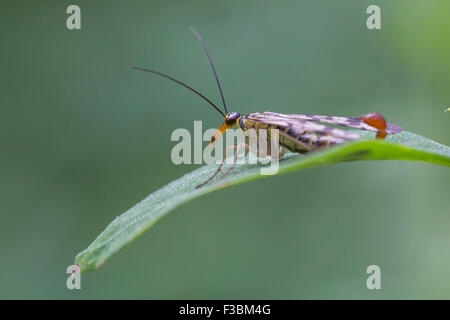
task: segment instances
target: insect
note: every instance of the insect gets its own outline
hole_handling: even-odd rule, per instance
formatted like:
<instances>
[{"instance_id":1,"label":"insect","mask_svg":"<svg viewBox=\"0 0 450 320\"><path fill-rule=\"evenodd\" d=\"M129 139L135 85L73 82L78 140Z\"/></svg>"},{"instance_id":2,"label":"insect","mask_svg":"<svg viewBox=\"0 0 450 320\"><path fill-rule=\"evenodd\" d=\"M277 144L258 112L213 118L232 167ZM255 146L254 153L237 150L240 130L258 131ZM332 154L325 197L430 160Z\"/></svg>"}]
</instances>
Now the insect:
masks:
<instances>
[{"instance_id":1,"label":"insect","mask_svg":"<svg viewBox=\"0 0 450 320\"><path fill-rule=\"evenodd\" d=\"M266 129L268 139L270 139L270 133L273 129L277 129L279 133L279 144L282 149L279 154L279 158L283 157L287 149L296 153L306 153L327 147L361 139L359 134L341 129L324 125L328 124L376 132L376 139L383 139L389 134L401 133L402 128L396 125L387 123L382 115L376 112L369 113L360 117L342 117L318 115L294 114L284 114L273 112L258 112L242 115L236 112L228 112L220 82L212 59L206 44L194 28L189 27L200 42L207 56L217 83L225 113L211 101L199 92L186 84L168 75L154 70L138 67L132 67L133 69L152 73L168 79L184 87L198 95L215 109L224 117L224 121L211 139L212 145L226 130L236 127L244 131L255 128L257 133L261 129ZM228 147L235 148L234 161L222 178L232 170L241 148L245 148L248 153L248 144L240 144ZM201 187L211 181L222 169L223 160L215 173L208 179L197 187ZM229 148L227 147L224 154L224 159Z\"/></svg>"}]
</instances>

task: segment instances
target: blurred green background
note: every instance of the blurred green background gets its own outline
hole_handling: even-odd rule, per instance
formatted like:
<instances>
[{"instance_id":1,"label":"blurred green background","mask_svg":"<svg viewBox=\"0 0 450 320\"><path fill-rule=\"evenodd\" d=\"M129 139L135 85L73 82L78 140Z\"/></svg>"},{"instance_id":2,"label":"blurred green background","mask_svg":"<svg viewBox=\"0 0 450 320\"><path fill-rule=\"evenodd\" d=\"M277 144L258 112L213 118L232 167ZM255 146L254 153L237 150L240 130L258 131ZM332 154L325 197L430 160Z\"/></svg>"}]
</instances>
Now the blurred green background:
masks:
<instances>
[{"instance_id":1,"label":"blurred green background","mask_svg":"<svg viewBox=\"0 0 450 320\"><path fill-rule=\"evenodd\" d=\"M1 60L0 93L1 172L0 179L0 298L105 298L194 299L413 298L450 298L450 199L450 169L423 163L389 161L340 164L310 169L252 182L204 196L177 209L111 259L100 270L82 275L82 290L67 291L65 270L78 252L86 248L115 217L157 189L196 167L171 163L171 132L176 128L192 128L194 120L203 120L206 128L217 127L222 118L198 97L164 79L129 69L133 65L155 68L181 79L219 103L219 95L206 56L188 27L193 25L205 39L214 59L230 109L243 114L256 111L357 116L374 110L406 129L450 146L450 114L442 111L450 102L450 1L140 1L126 1L76 1L82 13L82 31L66 30L66 9L73 1L3 1L0 5ZM370 31L366 28L366 7L372 3L381 6L382 30ZM381 266L382 290L366 289L366 267L372 264Z\"/></svg>"}]
</instances>

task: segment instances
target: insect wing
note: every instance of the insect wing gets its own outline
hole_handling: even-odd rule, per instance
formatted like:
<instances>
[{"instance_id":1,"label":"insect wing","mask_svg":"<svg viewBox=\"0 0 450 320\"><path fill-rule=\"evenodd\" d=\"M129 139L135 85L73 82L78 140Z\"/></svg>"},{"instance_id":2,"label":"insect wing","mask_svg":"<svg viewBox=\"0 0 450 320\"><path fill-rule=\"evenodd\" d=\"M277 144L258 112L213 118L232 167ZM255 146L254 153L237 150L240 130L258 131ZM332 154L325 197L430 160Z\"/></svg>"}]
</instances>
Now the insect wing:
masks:
<instances>
[{"instance_id":1,"label":"insect wing","mask_svg":"<svg viewBox=\"0 0 450 320\"><path fill-rule=\"evenodd\" d=\"M302 120L285 114L281 114L270 112L265 112L261 113L252 113L246 116L248 120L252 121L256 123L262 123L270 125L278 126L280 130L285 130L288 134L290 129L296 129L302 134L306 132L322 135L326 135L331 136L335 138L347 140L356 140L361 139L361 136L356 133L347 131L341 129L329 127L324 125L315 123L310 121Z\"/></svg>"},{"instance_id":2,"label":"insect wing","mask_svg":"<svg viewBox=\"0 0 450 320\"><path fill-rule=\"evenodd\" d=\"M362 120L357 118L349 117L340 117L332 116L314 115L292 114L281 114L273 112L263 112L262 115L273 116L277 116L280 118L294 119L302 121L312 121L319 122L336 125L348 127L356 129L377 132L378 129L371 126L366 123ZM402 131L402 128L396 125L387 122L386 133L392 134L399 133Z\"/></svg>"}]
</instances>

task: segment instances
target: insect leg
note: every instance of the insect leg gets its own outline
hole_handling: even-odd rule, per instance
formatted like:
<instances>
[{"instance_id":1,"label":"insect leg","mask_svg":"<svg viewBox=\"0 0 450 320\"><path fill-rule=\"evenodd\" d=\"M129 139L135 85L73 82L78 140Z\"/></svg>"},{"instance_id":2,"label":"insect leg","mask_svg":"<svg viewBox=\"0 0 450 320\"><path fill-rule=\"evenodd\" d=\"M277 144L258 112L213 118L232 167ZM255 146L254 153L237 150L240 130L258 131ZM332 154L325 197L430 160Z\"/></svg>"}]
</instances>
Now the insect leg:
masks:
<instances>
[{"instance_id":1,"label":"insect leg","mask_svg":"<svg viewBox=\"0 0 450 320\"><path fill-rule=\"evenodd\" d=\"M195 188L199 188L210 182L221 170L225 161L228 150L231 149L237 148L238 149L236 153L235 154L233 163L231 167L227 172L225 175L229 173L233 167L235 162L236 162L238 153L239 151L239 147L243 144L247 147L246 156L248 152L248 145L244 143L242 143L238 145L233 145L227 146L223 155L223 157L222 161L215 172L212 176L202 183L196 186Z\"/></svg>"},{"instance_id":2,"label":"insect leg","mask_svg":"<svg viewBox=\"0 0 450 320\"><path fill-rule=\"evenodd\" d=\"M230 173L234 167L234 166L236 163L238 157L239 151L243 146L245 149L245 155L243 156L247 156L247 155L249 151L249 146L244 142L243 142L238 145L237 144L236 151L234 157L233 162L230 167L221 178L222 179Z\"/></svg>"}]
</instances>

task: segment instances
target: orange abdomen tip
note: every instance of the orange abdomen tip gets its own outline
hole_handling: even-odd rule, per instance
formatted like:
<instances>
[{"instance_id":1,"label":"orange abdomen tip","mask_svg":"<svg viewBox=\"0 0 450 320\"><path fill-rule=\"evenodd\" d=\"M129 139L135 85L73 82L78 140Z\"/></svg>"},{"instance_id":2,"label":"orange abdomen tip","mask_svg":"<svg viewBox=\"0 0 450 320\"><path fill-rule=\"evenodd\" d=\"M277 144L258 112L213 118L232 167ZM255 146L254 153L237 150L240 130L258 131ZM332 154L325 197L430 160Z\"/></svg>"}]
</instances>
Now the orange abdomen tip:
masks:
<instances>
[{"instance_id":1,"label":"orange abdomen tip","mask_svg":"<svg viewBox=\"0 0 450 320\"><path fill-rule=\"evenodd\" d=\"M376 137L377 138L379 139L383 139L387 136L386 129L387 126L384 117L380 114L376 112L371 112L359 118L359 119L363 121L367 124L379 130L378 131Z\"/></svg>"}]
</instances>

